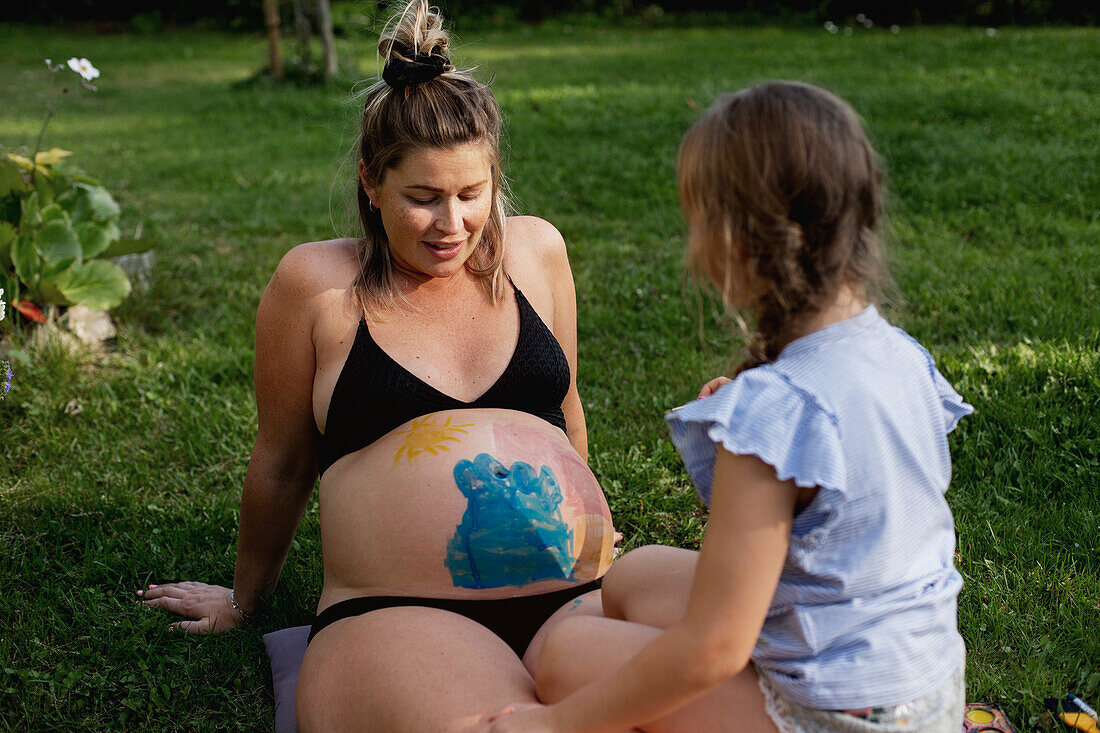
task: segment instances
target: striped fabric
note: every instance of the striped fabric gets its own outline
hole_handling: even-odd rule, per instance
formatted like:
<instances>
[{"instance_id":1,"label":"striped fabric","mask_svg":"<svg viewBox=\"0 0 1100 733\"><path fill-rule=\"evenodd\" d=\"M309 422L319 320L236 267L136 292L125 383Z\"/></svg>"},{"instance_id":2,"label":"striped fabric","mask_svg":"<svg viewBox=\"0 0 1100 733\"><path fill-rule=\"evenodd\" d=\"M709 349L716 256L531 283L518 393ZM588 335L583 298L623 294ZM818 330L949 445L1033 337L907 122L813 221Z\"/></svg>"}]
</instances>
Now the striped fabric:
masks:
<instances>
[{"instance_id":1,"label":"striped fabric","mask_svg":"<svg viewBox=\"0 0 1100 733\"><path fill-rule=\"evenodd\" d=\"M949 680L964 652L956 621L956 599L963 580L953 565L955 538L952 515L944 497L952 473L946 435L972 410L938 372L929 353L905 332L888 324L872 305L860 314L789 343L775 362L744 372L711 396L668 412L670 434L702 499L709 503L717 444L733 454L757 456L776 469L779 480L794 479L799 486L820 488L814 501L795 518L786 564L752 658L757 667L784 696L804 706L829 710L900 704L928 694Z\"/></svg>"}]
</instances>

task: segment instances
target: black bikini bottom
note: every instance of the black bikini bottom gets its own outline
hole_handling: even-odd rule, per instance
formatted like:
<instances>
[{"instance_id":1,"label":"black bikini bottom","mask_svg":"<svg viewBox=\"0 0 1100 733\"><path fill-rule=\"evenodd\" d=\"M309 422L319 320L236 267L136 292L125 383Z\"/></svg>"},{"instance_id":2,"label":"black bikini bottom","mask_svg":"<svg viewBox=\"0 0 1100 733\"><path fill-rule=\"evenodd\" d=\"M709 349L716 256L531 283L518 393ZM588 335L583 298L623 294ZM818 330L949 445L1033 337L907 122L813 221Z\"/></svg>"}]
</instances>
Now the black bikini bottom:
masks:
<instances>
[{"instance_id":1,"label":"black bikini bottom","mask_svg":"<svg viewBox=\"0 0 1100 733\"><path fill-rule=\"evenodd\" d=\"M339 602L325 609L315 618L308 638L309 642L325 627L339 620L390 607L415 606L436 608L459 614L486 627L507 643L518 656L522 657L533 636L551 615L570 600L601 587L602 578L587 583L548 593L527 596L490 600L468 600L442 599L396 596L372 596L355 598Z\"/></svg>"}]
</instances>

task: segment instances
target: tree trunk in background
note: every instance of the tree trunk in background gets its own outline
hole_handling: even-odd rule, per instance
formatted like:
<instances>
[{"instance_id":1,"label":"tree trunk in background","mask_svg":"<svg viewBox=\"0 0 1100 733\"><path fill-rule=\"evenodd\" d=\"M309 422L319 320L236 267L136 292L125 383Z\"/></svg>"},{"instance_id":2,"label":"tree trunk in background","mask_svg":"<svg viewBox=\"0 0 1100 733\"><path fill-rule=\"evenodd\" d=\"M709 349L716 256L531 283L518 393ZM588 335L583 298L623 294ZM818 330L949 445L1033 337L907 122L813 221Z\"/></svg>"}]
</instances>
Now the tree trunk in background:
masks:
<instances>
[{"instance_id":1,"label":"tree trunk in background","mask_svg":"<svg viewBox=\"0 0 1100 733\"><path fill-rule=\"evenodd\" d=\"M263 0L264 19L269 45L269 57L271 72L275 79L282 81L284 77L284 72L280 49L280 24L278 0Z\"/></svg>"},{"instance_id":2,"label":"tree trunk in background","mask_svg":"<svg viewBox=\"0 0 1100 733\"><path fill-rule=\"evenodd\" d=\"M329 0L316 0L317 20L321 37L323 53L323 76L326 81L331 81L338 70L338 61L335 47L332 17Z\"/></svg>"},{"instance_id":3,"label":"tree trunk in background","mask_svg":"<svg viewBox=\"0 0 1100 733\"><path fill-rule=\"evenodd\" d=\"M295 28L301 48L300 56L303 69L312 69L313 64L312 57L312 28L305 7L306 0L292 0L292 4L295 23Z\"/></svg>"}]
</instances>

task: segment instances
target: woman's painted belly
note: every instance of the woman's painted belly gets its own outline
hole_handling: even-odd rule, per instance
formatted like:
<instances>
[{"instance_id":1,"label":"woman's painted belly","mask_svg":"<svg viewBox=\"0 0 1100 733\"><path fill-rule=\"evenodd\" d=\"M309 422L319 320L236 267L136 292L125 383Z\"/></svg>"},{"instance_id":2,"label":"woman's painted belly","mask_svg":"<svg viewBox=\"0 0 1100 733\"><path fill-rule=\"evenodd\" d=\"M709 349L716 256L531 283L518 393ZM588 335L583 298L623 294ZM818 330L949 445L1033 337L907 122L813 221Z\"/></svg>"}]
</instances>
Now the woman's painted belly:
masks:
<instances>
[{"instance_id":1,"label":"woman's painted belly","mask_svg":"<svg viewBox=\"0 0 1100 733\"><path fill-rule=\"evenodd\" d=\"M320 487L322 537L325 563L325 586L320 606L361 595L405 595L444 598L500 598L552 591L603 576L612 558L614 534L606 501L594 476L560 430L529 414L497 408L437 412L406 423L367 447L338 461L326 473Z\"/></svg>"}]
</instances>

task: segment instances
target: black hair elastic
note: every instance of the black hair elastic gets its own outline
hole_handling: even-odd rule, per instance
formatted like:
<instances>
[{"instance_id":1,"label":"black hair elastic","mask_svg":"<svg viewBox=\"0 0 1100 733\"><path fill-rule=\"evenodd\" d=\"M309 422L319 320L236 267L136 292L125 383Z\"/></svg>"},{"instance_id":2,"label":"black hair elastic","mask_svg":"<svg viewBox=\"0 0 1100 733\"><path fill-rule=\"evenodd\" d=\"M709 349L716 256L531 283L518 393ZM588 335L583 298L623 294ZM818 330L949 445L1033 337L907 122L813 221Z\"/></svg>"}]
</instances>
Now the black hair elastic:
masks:
<instances>
[{"instance_id":1,"label":"black hair elastic","mask_svg":"<svg viewBox=\"0 0 1100 733\"><path fill-rule=\"evenodd\" d=\"M402 88L430 81L451 69L449 58L441 54L425 53L403 53L404 49L394 49L412 60L392 55L385 65L382 75L383 80L393 88Z\"/></svg>"}]
</instances>

